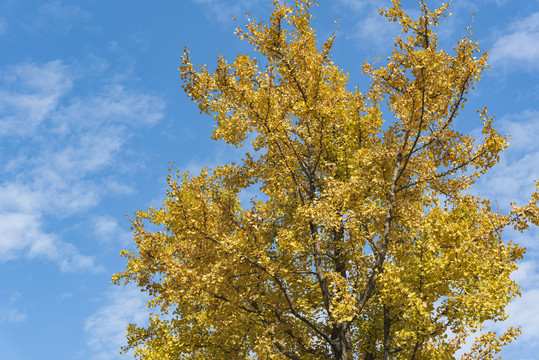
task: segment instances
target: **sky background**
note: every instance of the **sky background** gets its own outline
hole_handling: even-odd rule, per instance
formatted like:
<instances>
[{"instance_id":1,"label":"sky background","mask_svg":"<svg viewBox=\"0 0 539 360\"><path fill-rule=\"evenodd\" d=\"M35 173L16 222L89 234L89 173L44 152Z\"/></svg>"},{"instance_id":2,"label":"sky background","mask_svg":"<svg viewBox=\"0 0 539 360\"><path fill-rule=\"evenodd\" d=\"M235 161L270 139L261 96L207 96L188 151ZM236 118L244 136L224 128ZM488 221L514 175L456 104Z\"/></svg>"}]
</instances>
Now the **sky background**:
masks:
<instances>
[{"instance_id":1,"label":"sky background","mask_svg":"<svg viewBox=\"0 0 539 360\"><path fill-rule=\"evenodd\" d=\"M119 355L128 322L144 323L148 313L144 296L135 288L110 285L111 274L124 270L126 261L118 255L121 249L132 247L127 215L136 210L159 205L165 197L168 162L176 162L176 169L196 171L205 164L211 166L236 159L239 153L209 139L213 120L198 113L198 108L185 97L177 69L184 46L189 48L194 62L213 69L218 52L231 59L239 52L249 52L248 43L237 41L233 28L245 24L245 12L258 19L267 20L271 7L268 0L165 0L157 1L95 0L59 1L1 0L0 5L0 360L131 359ZM441 45L449 50L464 33L475 12L474 30L482 50L489 50L492 69L485 73L455 126L478 135L480 122L475 110L487 105L499 131L512 135L510 146L498 164L472 191L499 201L503 210L511 200L524 204L533 189L533 179L539 178L539 1L453 0L452 16L439 27ZM320 6L313 10L318 37L324 41L336 27L334 21L340 17L333 54L335 63L352 74L352 84L366 90L368 81L361 73L361 65L377 56L386 57L391 50L396 28L377 14L377 7L389 3L384 0L320 0ZM535 228L524 234L505 232L506 237L528 247L528 253L515 276L522 286L522 296L509 305L511 316L507 322L488 325L495 330L521 325L524 334L503 352L506 359L535 359L539 348L539 232ZM419 7L415 1L404 1L404 7L417 15Z\"/></svg>"}]
</instances>

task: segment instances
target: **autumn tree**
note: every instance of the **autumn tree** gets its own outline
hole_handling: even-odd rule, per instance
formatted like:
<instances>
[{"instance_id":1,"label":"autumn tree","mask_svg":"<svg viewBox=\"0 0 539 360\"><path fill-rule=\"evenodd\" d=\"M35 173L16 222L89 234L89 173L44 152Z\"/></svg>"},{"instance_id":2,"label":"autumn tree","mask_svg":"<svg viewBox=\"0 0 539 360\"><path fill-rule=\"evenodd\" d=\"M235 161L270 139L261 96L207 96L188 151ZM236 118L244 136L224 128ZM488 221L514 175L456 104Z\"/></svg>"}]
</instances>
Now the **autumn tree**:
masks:
<instances>
[{"instance_id":1,"label":"autumn tree","mask_svg":"<svg viewBox=\"0 0 539 360\"><path fill-rule=\"evenodd\" d=\"M496 131L486 109L477 112L482 124L482 139L476 139L454 128L455 119L463 109L467 96L487 66L487 53L481 53L470 29L451 51L439 47L435 29L448 13L448 4L432 10L421 0L419 19L410 19L398 0L380 13L403 29L386 63L365 63L363 68L371 82L367 92L349 85L349 75L332 63L331 52L334 36L322 43L317 40L309 11L315 1L303 0L290 5L275 1L269 24L252 20L236 33L253 47L257 57L241 54L231 63L219 56L215 72L194 66L186 49L180 71L187 95L216 122L212 137L237 147L253 144L240 161L203 170L197 175L170 172L168 195L161 208L138 212L132 220L136 250L122 252L128 259L127 270L113 277L117 284L132 282L149 293L155 313L147 326L129 325L128 348L140 359L452 359L467 338L489 320L504 320L506 306L520 289L510 277L525 249L502 239L503 228L527 229L529 223L538 224L537 191L526 206L514 205L508 214L492 208L489 201L466 192L472 184L499 160L499 153L507 147L506 139ZM461 359L489 359L520 332L511 328L502 336L490 332L478 337L470 352ZM247 204L239 202L241 192L258 188L259 196Z\"/></svg>"}]
</instances>

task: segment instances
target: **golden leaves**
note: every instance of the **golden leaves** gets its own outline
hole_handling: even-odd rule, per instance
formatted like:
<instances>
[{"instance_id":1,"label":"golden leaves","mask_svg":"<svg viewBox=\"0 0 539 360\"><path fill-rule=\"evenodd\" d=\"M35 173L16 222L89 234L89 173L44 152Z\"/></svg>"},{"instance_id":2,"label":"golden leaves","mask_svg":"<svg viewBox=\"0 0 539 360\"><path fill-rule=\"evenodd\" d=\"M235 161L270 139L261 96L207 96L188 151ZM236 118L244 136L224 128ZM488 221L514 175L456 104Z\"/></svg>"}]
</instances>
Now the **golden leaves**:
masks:
<instances>
[{"instance_id":1,"label":"golden leaves","mask_svg":"<svg viewBox=\"0 0 539 360\"><path fill-rule=\"evenodd\" d=\"M448 4L432 11L421 1L421 16L414 22L395 0L391 8L380 11L391 21L398 22L404 33L395 40L395 48L385 65L364 64L363 70L373 81L366 93L348 87L349 75L330 60L334 34L319 47L309 10L316 2L305 0L289 5L276 1L268 25L251 19L245 29L237 29L238 37L251 43L257 56L239 55L231 63L219 55L215 72L193 64L186 48L180 68L186 94L216 121L212 138L240 147L250 140L255 152L246 153L240 161L202 170L198 176L170 173L167 196L162 208L136 212L132 222L137 251L121 253L128 259L126 271L113 277L115 283L134 282L153 296L150 305L169 315L170 321L155 317L146 328L129 327L129 344L141 359L173 358L240 359L250 358L293 359L350 358L451 359L470 331L477 330L485 320L504 320L504 308L520 289L510 277L525 249L502 240L502 230L509 225L521 230L539 222L539 189L526 206L517 206L507 215L492 210L489 201L463 193L471 184L499 161L499 153L507 147L506 138L498 133L486 109L479 111L483 137L480 143L454 127L454 121L487 64L470 32L450 51L439 49L435 29L448 11ZM492 334L482 336L467 359L488 358L518 332L513 329L499 339ZM260 196L249 205L239 202L241 192L255 187ZM386 101L391 115L382 115L382 101Z\"/></svg>"}]
</instances>

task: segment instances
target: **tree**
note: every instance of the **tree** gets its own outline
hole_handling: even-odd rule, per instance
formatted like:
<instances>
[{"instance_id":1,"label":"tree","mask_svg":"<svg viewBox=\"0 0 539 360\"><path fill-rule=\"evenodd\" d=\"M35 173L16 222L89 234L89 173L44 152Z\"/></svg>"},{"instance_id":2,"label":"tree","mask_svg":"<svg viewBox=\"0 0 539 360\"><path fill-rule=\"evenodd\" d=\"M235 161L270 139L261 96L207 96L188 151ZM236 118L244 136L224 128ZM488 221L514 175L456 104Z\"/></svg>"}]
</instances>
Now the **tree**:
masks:
<instances>
[{"instance_id":1,"label":"tree","mask_svg":"<svg viewBox=\"0 0 539 360\"><path fill-rule=\"evenodd\" d=\"M150 305L160 314L151 317L148 327L128 326L128 345L140 359L452 359L469 334L479 330L487 320L505 320L504 308L520 290L510 276L525 252L521 246L502 240L502 230L508 226L523 231L530 223L539 224L539 192L533 193L528 206L515 206L507 214L492 209L489 201L465 192L477 179L498 162L500 152L506 148L506 138L496 131L486 108L478 112L483 125L481 142L455 129L453 124L487 64L487 53L481 53L470 29L449 53L439 47L435 30L448 11L448 4L431 11L421 0L421 15L415 22L402 9L399 0L380 12L401 27L403 34L395 39L395 47L385 66L366 63L363 70L372 80L367 93L349 86L349 75L334 64L330 55L335 36L320 45L311 26L313 0L300 0L292 6L275 1L269 25L253 20L236 34L251 44L259 56L238 55L231 64L219 56L215 73L193 65L186 49L180 69L186 93L203 112L214 117L216 125L211 138L239 147L251 140L253 150L245 153L241 161L203 170L197 176L170 171L168 195L161 208L137 212L132 222L137 250L122 252L128 259L127 270L114 276L115 284L133 282L151 295ZM511 328L502 337L490 332L477 338L472 350L462 359L489 359L520 332ZM248 207L239 203L240 192L252 188L260 189L260 199L253 198Z\"/></svg>"}]
</instances>

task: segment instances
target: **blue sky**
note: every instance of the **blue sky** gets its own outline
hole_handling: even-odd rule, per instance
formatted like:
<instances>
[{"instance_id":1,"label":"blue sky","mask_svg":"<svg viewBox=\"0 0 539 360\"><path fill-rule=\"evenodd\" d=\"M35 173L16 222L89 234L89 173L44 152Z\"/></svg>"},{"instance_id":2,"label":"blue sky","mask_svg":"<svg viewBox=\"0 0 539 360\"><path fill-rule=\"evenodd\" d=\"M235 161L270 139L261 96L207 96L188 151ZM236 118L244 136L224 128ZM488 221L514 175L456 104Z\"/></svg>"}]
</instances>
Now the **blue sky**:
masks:
<instances>
[{"instance_id":1,"label":"blue sky","mask_svg":"<svg viewBox=\"0 0 539 360\"><path fill-rule=\"evenodd\" d=\"M144 296L136 289L111 286L111 275L124 269L125 261L119 257L120 249L131 247L129 225L125 215L160 203L165 196L168 162L176 162L176 168L195 171L202 166L235 160L239 153L209 139L213 122L185 97L177 69L184 46L190 49L194 62L212 67L219 52L230 58L239 52L249 51L246 43L235 40L234 27L245 23L244 12L264 21L270 12L269 0L218 0L148 1L100 0L56 1L2 0L0 7L0 360L52 359L114 360L124 358L118 354L128 322L143 322L147 315ZM491 67L477 86L456 126L477 134L480 122L474 111L487 105L502 133L512 134L511 145L498 164L473 190L499 202L505 210L512 199L523 204L533 189L533 181L539 174L539 1L453 0L452 15L440 28L441 45L450 46L457 41L475 13L474 32L483 50L489 50ZM326 38L335 28L334 20L340 18L334 52L335 63L351 73L353 83L366 90L367 79L361 75L361 63L389 54L396 28L378 15L376 9L386 0L322 0L314 11L319 38ZM534 229L524 234L506 232L506 237L527 246L529 252L515 276L522 285L522 296L510 305L511 318L504 324L489 324L498 331L510 325L522 325L524 334L504 352L506 358L534 359L539 347L539 232ZM417 14L415 1L404 1L404 6Z\"/></svg>"}]
</instances>

